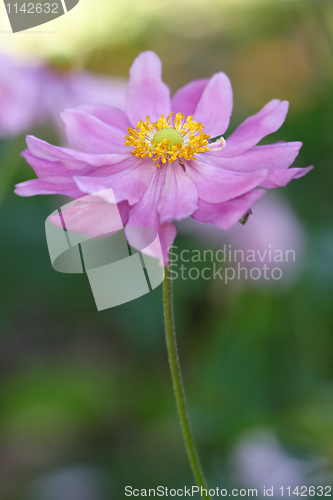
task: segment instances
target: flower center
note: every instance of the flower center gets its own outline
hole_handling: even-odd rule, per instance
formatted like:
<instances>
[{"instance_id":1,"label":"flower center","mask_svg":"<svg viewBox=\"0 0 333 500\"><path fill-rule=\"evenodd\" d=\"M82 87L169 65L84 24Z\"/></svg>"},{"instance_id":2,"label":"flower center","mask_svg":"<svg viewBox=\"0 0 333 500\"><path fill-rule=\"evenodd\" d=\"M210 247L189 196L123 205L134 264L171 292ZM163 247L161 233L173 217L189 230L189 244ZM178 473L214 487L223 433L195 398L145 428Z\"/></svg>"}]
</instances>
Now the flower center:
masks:
<instances>
[{"instance_id":1,"label":"flower center","mask_svg":"<svg viewBox=\"0 0 333 500\"><path fill-rule=\"evenodd\" d=\"M143 158L148 157L153 158L153 163L160 167L160 162L163 164L167 162L171 163L177 160L182 164L182 160L195 160L195 155L211 149L207 146L209 142L209 136L203 132L204 126L200 123L194 122L191 115L185 119L185 115L178 112L171 123L173 112L166 119L162 114L158 121L151 123L148 116L145 122L141 121L137 124L137 129L128 128L129 135L125 136L125 146L133 146L132 155Z\"/></svg>"},{"instance_id":2,"label":"flower center","mask_svg":"<svg viewBox=\"0 0 333 500\"><path fill-rule=\"evenodd\" d=\"M170 144L169 143L169 148L173 148L171 147L176 146L179 144L182 144L184 141L183 137L178 131L173 128L164 128L160 130L154 135L154 136L152 140L156 145L160 144L163 140L168 140Z\"/></svg>"}]
</instances>

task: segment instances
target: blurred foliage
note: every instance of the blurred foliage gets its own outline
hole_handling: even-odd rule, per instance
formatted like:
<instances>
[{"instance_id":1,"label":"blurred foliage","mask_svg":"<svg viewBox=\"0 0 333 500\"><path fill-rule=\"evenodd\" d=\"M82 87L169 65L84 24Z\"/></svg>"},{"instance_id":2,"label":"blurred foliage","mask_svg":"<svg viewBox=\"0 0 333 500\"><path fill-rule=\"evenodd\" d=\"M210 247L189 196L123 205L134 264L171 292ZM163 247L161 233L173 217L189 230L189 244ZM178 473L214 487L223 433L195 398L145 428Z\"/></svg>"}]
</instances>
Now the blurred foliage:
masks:
<instances>
[{"instance_id":1,"label":"blurred foliage","mask_svg":"<svg viewBox=\"0 0 333 500\"><path fill-rule=\"evenodd\" d=\"M321 456L330 466L333 459L333 332L332 127L333 105L331 2L279 2L226 5L215 1L201 24L202 7L186 5L190 16L177 18L173 2L167 18L129 13L128 25L139 24L130 35L122 17L118 20L124 38L113 37L106 32L81 53L86 68L110 74L126 75L133 58L144 49L156 50L164 63L164 79L173 91L193 78L207 77L222 69L232 78L236 105L230 129L274 97L291 100L290 114L281 130L268 140L300 140L305 143L294 166L316 165L313 172L283 190L306 229L308 242L306 264L296 283L286 289L237 287L207 280L175 281L175 304L180 353L191 414L208 481L221 487L237 486L230 476L228 457L238 439L250 429L271 428L284 446L298 457ZM44 220L64 199L46 196L23 199L12 194L12 184L31 178L31 170L19 155L24 147L24 137L0 143L1 258L0 315L1 338L0 361L0 500L39 500L30 488L34 481L48 473L78 465L96 467L108 477L106 498L123 498L124 485L150 488L162 484L170 487L193 483L183 447L169 376L164 342L161 287L134 302L97 313L86 276L55 273L50 264L44 233ZM177 238L178 250L198 248L197 241L182 233ZM43 128L34 134L55 144L55 132ZM169 4L163 2L164 15ZM202 249L210 245L202 240Z\"/></svg>"}]
</instances>

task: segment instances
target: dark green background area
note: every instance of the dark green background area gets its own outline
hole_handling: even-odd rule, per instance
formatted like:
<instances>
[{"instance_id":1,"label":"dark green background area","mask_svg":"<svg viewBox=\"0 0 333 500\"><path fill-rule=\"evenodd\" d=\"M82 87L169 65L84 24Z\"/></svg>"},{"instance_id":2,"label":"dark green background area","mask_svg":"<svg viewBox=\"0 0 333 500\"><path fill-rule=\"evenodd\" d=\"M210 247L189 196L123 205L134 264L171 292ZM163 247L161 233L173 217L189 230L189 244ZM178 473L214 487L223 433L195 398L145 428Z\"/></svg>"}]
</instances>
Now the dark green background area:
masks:
<instances>
[{"instance_id":1,"label":"dark green background area","mask_svg":"<svg viewBox=\"0 0 333 500\"><path fill-rule=\"evenodd\" d=\"M282 3L248 9L240 6L235 16L235 30L190 37L180 32L169 34L161 20L136 39L113 47L106 40L85 60L85 68L126 77L133 58L142 50L155 50L163 60L163 78L173 91L192 79L208 77L221 69L230 76L234 90L234 111L230 130L272 98L289 99L291 104L285 125L266 142L301 140L304 144L295 166L316 165L312 173L281 190L305 229L308 244L305 264L296 281L284 289L224 285L209 281L174 281L175 307L180 355L193 425L209 485L224 487L241 487L244 479L234 474L229 460L238 441L250 432L262 430L275 436L288 456L308 462L316 458L330 485L333 454L333 270L333 163L332 150L333 78L331 18L324 2ZM46 217L64 202L64 198L48 196L20 198L12 193L14 183L31 178L33 173L18 153L24 149L24 137L0 142L0 235L0 500L54 500L39 495L47 478L65 471L78 471L96 487L89 500L122 499L125 485L146 488L164 485L171 488L194 484L183 447L172 391L164 341L161 287L133 302L97 313L86 276L58 274L51 267L43 228ZM180 232L175 243L181 249L210 248L208 241ZM33 131L38 137L56 143L55 131L45 129Z\"/></svg>"}]
</instances>

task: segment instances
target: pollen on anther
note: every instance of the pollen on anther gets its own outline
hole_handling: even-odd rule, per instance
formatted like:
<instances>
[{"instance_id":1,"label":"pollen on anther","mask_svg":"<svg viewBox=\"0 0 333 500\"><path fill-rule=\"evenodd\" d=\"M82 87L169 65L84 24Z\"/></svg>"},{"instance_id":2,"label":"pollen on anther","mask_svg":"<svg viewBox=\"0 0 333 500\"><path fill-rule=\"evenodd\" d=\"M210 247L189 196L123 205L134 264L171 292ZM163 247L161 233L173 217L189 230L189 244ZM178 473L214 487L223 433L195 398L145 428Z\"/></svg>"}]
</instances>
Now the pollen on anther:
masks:
<instances>
[{"instance_id":1,"label":"pollen on anther","mask_svg":"<svg viewBox=\"0 0 333 500\"><path fill-rule=\"evenodd\" d=\"M181 159L192 160L196 159L195 155L209 150L208 145L209 136L203 132L203 125L194 121L192 116L188 116L185 121L185 115L177 112L171 123L172 113L166 118L161 115L157 122L151 123L148 116L145 122L141 121L137 124L137 129L128 129L129 134L125 138L125 145L130 146L134 148L132 152L133 156L144 158L148 156L153 159L153 163L158 167L162 164L175 162L177 159L181 164Z\"/></svg>"}]
</instances>

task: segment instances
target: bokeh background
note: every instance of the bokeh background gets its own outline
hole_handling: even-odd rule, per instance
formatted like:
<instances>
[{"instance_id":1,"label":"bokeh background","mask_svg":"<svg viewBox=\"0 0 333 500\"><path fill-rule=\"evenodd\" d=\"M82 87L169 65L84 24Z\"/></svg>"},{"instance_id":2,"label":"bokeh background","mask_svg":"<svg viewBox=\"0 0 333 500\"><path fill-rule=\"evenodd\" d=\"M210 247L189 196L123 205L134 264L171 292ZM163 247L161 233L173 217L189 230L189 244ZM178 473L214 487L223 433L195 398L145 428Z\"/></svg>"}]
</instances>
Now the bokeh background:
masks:
<instances>
[{"instance_id":1,"label":"bokeh background","mask_svg":"<svg viewBox=\"0 0 333 500\"><path fill-rule=\"evenodd\" d=\"M173 92L192 79L208 77L221 69L231 77L234 93L234 110L230 130L273 98L290 100L290 109L285 125L268 140L301 140L304 144L294 166L316 165L313 172L277 192L267 192L246 225L225 233L190 223L180 223L176 245L181 249L219 249L225 244L244 249L296 249L296 262L285 265L281 281L234 281L226 285L219 280L174 280L175 308L180 353L193 427L210 487L273 487L277 497L281 486L333 485L333 304L333 202L333 5L331 0L160 0L156 2L137 0L82 0L71 13L37 29L12 36L3 4L0 8L0 51L23 65L41 61L62 73L82 69L125 80L132 61L142 50L155 50L163 61L163 78ZM161 287L133 302L98 313L85 275L63 275L52 270L45 241L44 220L54 209L64 204L65 198L54 196L19 198L13 194L13 185L35 175L19 154L25 147L25 132L59 145L64 141L56 127L44 123L0 140L0 500L104 500L125 498L124 487L189 486L193 484L180 433L167 362L163 328Z\"/></svg>"}]
</instances>

